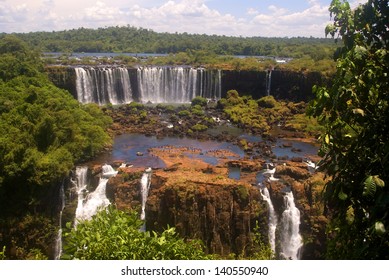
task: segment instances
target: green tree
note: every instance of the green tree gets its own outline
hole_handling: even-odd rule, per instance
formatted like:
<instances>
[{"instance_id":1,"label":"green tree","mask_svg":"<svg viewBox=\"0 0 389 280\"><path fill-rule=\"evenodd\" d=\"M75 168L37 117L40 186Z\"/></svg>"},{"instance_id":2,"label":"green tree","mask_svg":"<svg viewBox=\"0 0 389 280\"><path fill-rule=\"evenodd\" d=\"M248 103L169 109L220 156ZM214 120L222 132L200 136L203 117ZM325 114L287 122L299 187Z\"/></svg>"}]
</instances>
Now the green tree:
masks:
<instances>
[{"instance_id":1,"label":"green tree","mask_svg":"<svg viewBox=\"0 0 389 280\"><path fill-rule=\"evenodd\" d=\"M200 241L194 240L186 241L178 236L174 228L168 228L160 234L155 232L139 231L143 223L138 217L139 215L135 210L128 213L121 211L110 205L107 209L100 210L91 220L80 221L76 228L71 228L69 232L65 234L64 259L105 260L138 260L169 259L174 260L206 259L211 258L203 252L203 246Z\"/></svg>"},{"instance_id":2,"label":"green tree","mask_svg":"<svg viewBox=\"0 0 389 280\"><path fill-rule=\"evenodd\" d=\"M336 52L337 71L331 87L315 87L316 97L310 104L309 115L317 116L326 129L321 138L322 144L319 154L323 157L320 166L328 175L330 179L325 187L325 197L331 222L328 233L328 258L355 259L389 259L389 144L388 140L389 130L389 68L389 58L388 54L389 34L388 28L389 18L388 1L370 0L353 10L346 1L333 0L329 9L334 23L327 26L326 33L343 42Z\"/></svg>"},{"instance_id":3,"label":"green tree","mask_svg":"<svg viewBox=\"0 0 389 280\"><path fill-rule=\"evenodd\" d=\"M43 71L40 54L33 52L30 47L20 40L12 36L6 36L0 42L0 227L0 247L6 246L6 256L10 258L46 258L50 251L49 246L53 240L56 229L53 225L52 213L55 213L56 203L52 198L56 194L59 184L77 162L93 157L105 147L111 143L111 139L106 130L111 121L109 117L105 116L97 105L83 105L73 98L70 93L54 86ZM31 226L24 227L30 214L35 218L33 225L42 231L37 231ZM16 233L23 233L21 239Z\"/></svg>"}]
</instances>

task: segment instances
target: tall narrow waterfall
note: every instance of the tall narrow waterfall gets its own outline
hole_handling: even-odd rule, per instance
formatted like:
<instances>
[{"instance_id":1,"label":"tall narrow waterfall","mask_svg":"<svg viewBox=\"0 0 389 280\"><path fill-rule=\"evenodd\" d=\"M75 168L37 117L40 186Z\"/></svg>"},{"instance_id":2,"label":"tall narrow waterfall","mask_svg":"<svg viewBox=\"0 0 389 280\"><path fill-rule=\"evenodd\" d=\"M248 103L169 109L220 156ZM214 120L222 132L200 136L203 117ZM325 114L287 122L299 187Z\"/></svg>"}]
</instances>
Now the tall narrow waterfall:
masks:
<instances>
[{"instance_id":1,"label":"tall narrow waterfall","mask_svg":"<svg viewBox=\"0 0 389 280\"><path fill-rule=\"evenodd\" d=\"M195 96L202 96L202 97L216 100L221 98L221 70L206 70L202 68L198 69L190 67L142 67L137 70L138 87L139 95L142 102L163 103L189 103Z\"/></svg>"},{"instance_id":2,"label":"tall narrow waterfall","mask_svg":"<svg viewBox=\"0 0 389 280\"><path fill-rule=\"evenodd\" d=\"M140 188L141 196L141 207L142 205L141 212L141 217L140 215L141 220L145 220L146 216L145 209L146 204L150 186L151 184L151 168L147 168L143 174L142 178L141 179L141 190Z\"/></svg>"},{"instance_id":3,"label":"tall narrow waterfall","mask_svg":"<svg viewBox=\"0 0 389 280\"><path fill-rule=\"evenodd\" d=\"M81 218L82 214L84 201L85 197L85 193L87 192L87 177L88 167L84 166L78 166L75 171L76 175L76 179L74 183L76 187L77 196L78 202L75 215L75 226L77 223L79 218Z\"/></svg>"},{"instance_id":4,"label":"tall narrow waterfall","mask_svg":"<svg viewBox=\"0 0 389 280\"><path fill-rule=\"evenodd\" d=\"M299 258L299 250L302 245L302 238L299 233L300 219L300 212L295 205L294 198L292 191L287 191L284 196L284 201L285 209L283 213L282 213L280 229L281 231L281 255L286 259L290 259L294 260Z\"/></svg>"},{"instance_id":5,"label":"tall narrow waterfall","mask_svg":"<svg viewBox=\"0 0 389 280\"><path fill-rule=\"evenodd\" d=\"M109 103L114 104L124 104L132 101L132 92L128 70L122 67L114 68L85 68L75 67L76 77L76 82L77 98L80 103L96 103L100 105Z\"/></svg>"},{"instance_id":6,"label":"tall narrow waterfall","mask_svg":"<svg viewBox=\"0 0 389 280\"><path fill-rule=\"evenodd\" d=\"M83 194L86 190L86 186L78 185L81 191L79 192L78 205L76 210L76 214L75 225L77 225L77 222L81 220L87 220L97 213L98 210L107 206L111 203L106 196L106 185L110 177L114 176L118 173L109 165L105 164L102 168L103 172L102 176L99 181L97 188L93 192L89 193L85 198ZM80 176L84 174L80 172ZM79 181L79 182L83 182L83 179Z\"/></svg>"},{"instance_id":7,"label":"tall narrow waterfall","mask_svg":"<svg viewBox=\"0 0 389 280\"><path fill-rule=\"evenodd\" d=\"M65 207L65 196L64 185L64 181L63 181L60 187L60 191L59 194L60 198L60 202L59 209L60 209L59 216L59 229L57 235L55 247L55 252L54 259L59 260L62 254L62 214Z\"/></svg>"},{"instance_id":8,"label":"tall narrow waterfall","mask_svg":"<svg viewBox=\"0 0 389 280\"><path fill-rule=\"evenodd\" d=\"M261 190L261 194L263 199L267 202L269 209L269 216L268 214L269 220L268 224L269 230L268 234L269 240L269 242L274 253L275 253L275 247L276 241L275 243L276 237L276 230L278 221L277 216L275 212L273 204L271 200L269 191L268 191L267 187L263 186L260 190Z\"/></svg>"},{"instance_id":9,"label":"tall narrow waterfall","mask_svg":"<svg viewBox=\"0 0 389 280\"><path fill-rule=\"evenodd\" d=\"M266 95L269 96L271 91L271 79L272 71L271 69L267 71L266 74Z\"/></svg>"}]
</instances>

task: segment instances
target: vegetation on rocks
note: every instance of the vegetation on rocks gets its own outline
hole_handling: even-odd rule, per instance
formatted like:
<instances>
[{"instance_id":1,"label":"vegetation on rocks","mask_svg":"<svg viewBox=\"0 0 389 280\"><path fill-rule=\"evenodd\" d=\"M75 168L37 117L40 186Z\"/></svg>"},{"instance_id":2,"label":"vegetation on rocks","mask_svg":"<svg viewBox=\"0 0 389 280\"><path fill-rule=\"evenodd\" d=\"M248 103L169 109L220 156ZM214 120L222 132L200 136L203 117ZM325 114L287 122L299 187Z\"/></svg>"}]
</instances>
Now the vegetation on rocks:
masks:
<instances>
[{"instance_id":1,"label":"vegetation on rocks","mask_svg":"<svg viewBox=\"0 0 389 280\"><path fill-rule=\"evenodd\" d=\"M317 135L321 128L320 127L315 118L310 118L305 115L306 105L304 102L296 103L277 100L272 96L266 96L259 99L255 100L247 96L240 96L236 90L231 90L227 92L227 97L218 101L218 107L222 109L226 116L228 118L233 122L254 133L265 135L269 134L276 125L287 131L301 132L301 136L310 137Z\"/></svg>"}]
</instances>

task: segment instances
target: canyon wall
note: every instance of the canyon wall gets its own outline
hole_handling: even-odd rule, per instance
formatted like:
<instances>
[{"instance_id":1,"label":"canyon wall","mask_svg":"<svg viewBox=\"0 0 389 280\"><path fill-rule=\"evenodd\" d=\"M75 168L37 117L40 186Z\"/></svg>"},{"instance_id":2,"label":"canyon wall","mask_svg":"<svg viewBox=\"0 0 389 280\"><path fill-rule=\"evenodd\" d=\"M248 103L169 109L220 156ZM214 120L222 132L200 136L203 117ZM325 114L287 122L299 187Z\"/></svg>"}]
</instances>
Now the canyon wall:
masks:
<instances>
[{"instance_id":1,"label":"canyon wall","mask_svg":"<svg viewBox=\"0 0 389 280\"><path fill-rule=\"evenodd\" d=\"M182 71L182 67L155 67L158 71L151 70L153 67L143 68L127 68L129 80L124 82L131 84L132 99L130 100L147 102L142 95L146 86L148 92L147 99L156 102L166 99L166 103L175 100L182 102L188 102L195 96L200 96L212 98L216 98L225 97L228 90L235 89L242 95L249 95L257 99L268 94L272 95L277 99L283 99L297 102L300 101L309 101L314 97L312 91L312 86L316 84L321 85L327 84L328 80L324 76L317 72L301 72L274 70L272 71L247 71L225 70L220 71L203 69L185 68L188 71ZM79 77L77 76L75 67L59 66L48 66L46 69L51 81L58 87L68 90L76 99L80 94L77 85ZM156 77L154 72L160 71L161 69L165 69L160 78ZM157 91L154 98L149 96L152 91ZM78 69L92 69L88 66L78 67ZM97 69L106 69L102 67L93 67ZM175 78L174 73L181 76ZM106 67L107 70L116 67ZM174 94L170 97L166 94ZM170 80L165 82L166 78ZM188 72L186 75L181 74Z\"/></svg>"},{"instance_id":2,"label":"canyon wall","mask_svg":"<svg viewBox=\"0 0 389 280\"><path fill-rule=\"evenodd\" d=\"M173 167L162 170L153 170L151 185L146 205L146 229L161 232L169 226L174 226L180 235L189 239L194 238L202 240L208 252L227 256L231 254L250 254L255 231L259 230L265 237L267 233L267 207L261 200L258 188L245 184L236 185L232 180L222 180L216 181L217 173L188 177L182 169ZM119 209L135 209L139 210L141 201L140 185L141 171L133 170L118 174L115 178L111 178L107 185L107 194Z\"/></svg>"},{"instance_id":3,"label":"canyon wall","mask_svg":"<svg viewBox=\"0 0 389 280\"><path fill-rule=\"evenodd\" d=\"M189 239L194 238L202 240L207 249L208 253L220 255L226 257L232 254L237 255L248 256L255 251L253 242L255 233L259 233L267 241L269 229L268 206L262 197L259 188L254 184L250 184L253 176L261 168L261 164L254 164L250 170L246 170L247 174L241 174L245 178L238 180L228 178L226 166L189 166L184 163L173 164L169 168L152 170L151 184L145 210L145 221L147 230L161 232L169 226L175 227L180 235ZM285 193L292 191L296 206L300 212L300 224L299 229L302 239L303 246L299 251L299 259L323 259L325 250L325 231L327 220L324 214L324 207L320 197L324 182L322 173L311 173L304 162L288 162L284 165L277 165L275 175L279 180L265 182L273 202L275 211L280 221L285 209ZM107 194L111 201L120 209L134 209L140 212L141 199L141 179L143 172L142 168L128 168L121 171L115 178L111 178L107 185ZM282 227L279 223L276 232L276 258L282 258L281 251Z\"/></svg>"}]
</instances>

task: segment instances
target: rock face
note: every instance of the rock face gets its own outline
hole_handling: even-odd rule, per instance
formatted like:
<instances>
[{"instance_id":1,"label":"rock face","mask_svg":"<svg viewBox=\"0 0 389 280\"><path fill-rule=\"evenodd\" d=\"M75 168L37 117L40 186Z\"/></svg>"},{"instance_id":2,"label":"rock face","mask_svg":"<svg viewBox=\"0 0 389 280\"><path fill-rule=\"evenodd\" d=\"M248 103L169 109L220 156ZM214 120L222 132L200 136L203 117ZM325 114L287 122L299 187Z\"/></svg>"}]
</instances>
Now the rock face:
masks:
<instances>
[{"instance_id":1,"label":"rock face","mask_svg":"<svg viewBox=\"0 0 389 280\"><path fill-rule=\"evenodd\" d=\"M280 165L276 167L275 177L281 179L278 181L273 181L267 183L277 215L280 217L284 210L283 193L286 189L290 189L293 193L296 205L300 212L300 234L302 235L304 243L301 254L301 259L320 259L324 258L325 247L326 243L326 236L325 231L328 221L324 214L324 206L321 195L324 185L324 174L319 172L315 173L310 173L306 164L298 162L289 161L284 165Z\"/></svg>"},{"instance_id":2,"label":"rock face","mask_svg":"<svg viewBox=\"0 0 389 280\"><path fill-rule=\"evenodd\" d=\"M168 184L152 191L147 202L147 228L159 231L164 229L168 225L174 225L182 236L189 238L200 238L205 244L209 253L216 253L225 256L232 253L241 254L245 249L251 246L253 232L255 228L256 222L264 229L266 228L266 214L262 212L266 209L259 202L259 194L258 190L250 186L200 182L196 182L192 180L185 180L181 184L173 185Z\"/></svg>"},{"instance_id":3,"label":"rock face","mask_svg":"<svg viewBox=\"0 0 389 280\"><path fill-rule=\"evenodd\" d=\"M313 98L312 85L321 85L328 84L328 80L318 72L310 72L306 73L291 71L272 70L270 95L272 95L277 99L286 99L292 101L307 101ZM267 71L249 71L223 70L221 76L221 86L222 96L223 98L228 90L233 89L251 96L256 99L267 95L267 90L266 86L267 80ZM65 66L48 66L46 69L50 79L58 87L63 88L71 92L75 97L77 96L76 85L76 77L74 68ZM133 88L133 99L137 101L139 97L138 88L138 84L137 69L133 68L128 68L130 82Z\"/></svg>"},{"instance_id":4,"label":"rock face","mask_svg":"<svg viewBox=\"0 0 389 280\"><path fill-rule=\"evenodd\" d=\"M150 188L146 206L146 230L162 231L169 226L174 226L180 235L189 239L194 238L202 240L208 252L226 256L230 254L243 255L249 255L253 246L253 237L256 230L260 231L263 236L267 236L267 206L261 199L259 190L248 182L228 178L228 163L223 162L216 166L211 166L201 161L183 157L178 154L168 154L163 151L153 151L165 159L168 167L164 169L153 170ZM107 187L108 197L121 209L140 209L141 196L140 189L140 181L143 171L138 169L126 168L108 182Z\"/></svg>"},{"instance_id":5,"label":"rock face","mask_svg":"<svg viewBox=\"0 0 389 280\"><path fill-rule=\"evenodd\" d=\"M222 152L218 153L221 157L218 165L210 165L200 160L183 156L184 148L169 149L157 148L149 151L165 161L167 167L163 169L153 169L151 179L151 185L145 209L146 230L161 232L170 226L175 228L182 237L189 239L195 238L203 241L208 253L227 257L232 254L243 256L248 256L254 252L253 236L258 232L264 237L268 237L268 205L263 199L256 185L256 173L262 169L264 162L255 160L225 160ZM325 246L325 228L327 223L320 194L324 184L323 173L310 173L306 164L298 161L286 161L276 166L274 177L279 181L266 181L277 216L281 217L285 207L283 195L286 189L292 191L295 199L295 203L300 212L300 232L304 243L301 255L301 259L322 259ZM141 189L141 179L145 168L124 167L119 169L119 174L115 177L110 179L107 185L107 195L114 204L120 209L135 209L140 212L142 198ZM241 169L241 175L239 179L231 179L228 174L230 166Z\"/></svg>"}]
</instances>

